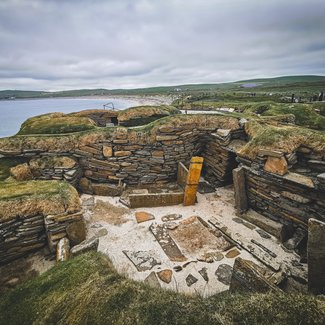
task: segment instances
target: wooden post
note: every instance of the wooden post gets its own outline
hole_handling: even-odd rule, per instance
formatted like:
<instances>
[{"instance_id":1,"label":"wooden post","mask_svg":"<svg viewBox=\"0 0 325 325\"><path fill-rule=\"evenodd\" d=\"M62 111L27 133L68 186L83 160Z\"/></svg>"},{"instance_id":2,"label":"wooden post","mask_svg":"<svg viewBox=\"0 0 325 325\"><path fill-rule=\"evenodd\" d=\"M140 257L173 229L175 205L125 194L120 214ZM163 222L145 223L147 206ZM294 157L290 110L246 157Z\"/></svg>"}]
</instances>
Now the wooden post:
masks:
<instances>
[{"instance_id":1,"label":"wooden post","mask_svg":"<svg viewBox=\"0 0 325 325\"><path fill-rule=\"evenodd\" d=\"M203 158L201 157L192 157L190 164L189 170L186 183L184 195L184 200L183 205L186 206L190 205L194 205L196 201L196 195L200 177L203 163Z\"/></svg>"}]
</instances>

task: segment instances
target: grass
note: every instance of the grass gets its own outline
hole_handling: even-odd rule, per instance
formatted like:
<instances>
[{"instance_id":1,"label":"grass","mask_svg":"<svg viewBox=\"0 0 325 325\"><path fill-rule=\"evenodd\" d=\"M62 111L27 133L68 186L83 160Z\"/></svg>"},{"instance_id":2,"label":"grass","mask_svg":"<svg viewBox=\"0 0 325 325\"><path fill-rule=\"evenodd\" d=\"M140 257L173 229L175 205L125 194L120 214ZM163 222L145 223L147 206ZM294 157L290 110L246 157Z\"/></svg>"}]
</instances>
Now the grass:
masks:
<instances>
[{"instance_id":1,"label":"grass","mask_svg":"<svg viewBox=\"0 0 325 325\"><path fill-rule=\"evenodd\" d=\"M251 159L255 158L260 148L281 151L285 153L291 153L299 147L302 146L308 147L320 154L325 155L325 133L320 131L312 130L301 127L278 125L272 125L268 123L263 123L261 120L257 121L251 121L245 125L245 129L251 140L240 150L239 154L247 157Z\"/></svg>"},{"instance_id":2,"label":"grass","mask_svg":"<svg viewBox=\"0 0 325 325\"><path fill-rule=\"evenodd\" d=\"M60 134L65 133L78 132L92 129L96 126L95 122L90 119L86 117L83 117L71 115L65 115L62 113L52 113L33 117L28 119L22 124L20 129L18 135L46 134Z\"/></svg>"},{"instance_id":3,"label":"grass","mask_svg":"<svg viewBox=\"0 0 325 325\"><path fill-rule=\"evenodd\" d=\"M160 289L153 289L142 283L130 280L117 273L108 259L100 253L89 252L63 263L58 264L53 268L42 275L6 293L0 297L0 323L9 325L14 324L95 324L114 324L118 325L139 324L248 324L323 324L325 320L324 299L301 294L291 295L282 293L276 294L258 294L242 295L225 293L206 299L196 296L190 296Z\"/></svg>"},{"instance_id":4,"label":"grass","mask_svg":"<svg viewBox=\"0 0 325 325\"><path fill-rule=\"evenodd\" d=\"M178 109L172 106L166 105L161 105L157 106L138 106L129 108L119 112L118 119L120 125L130 127L137 126L141 126L149 124L164 117L176 115L182 113Z\"/></svg>"},{"instance_id":5,"label":"grass","mask_svg":"<svg viewBox=\"0 0 325 325\"><path fill-rule=\"evenodd\" d=\"M0 182L0 221L6 221L19 216L28 216L40 214L46 215L63 213L68 212L72 213L80 210L79 196L75 188L65 182L57 181L51 180L53 181L35 181L13 182Z\"/></svg>"},{"instance_id":6,"label":"grass","mask_svg":"<svg viewBox=\"0 0 325 325\"><path fill-rule=\"evenodd\" d=\"M201 93L212 94L218 93L220 99L220 92L225 93L229 99L234 92L248 95L252 91L267 98L272 91L274 99L278 93L290 96L293 92L297 95L307 98L315 94L324 89L325 76L305 75L302 76L289 76L273 78L256 79L216 84L189 84L132 89L84 89L54 92L7 90L0 91L0 99L6 99L13 96L16 98L38 98L67 97L90 96L103 96L126 95L174 95L178 96L183 93L190 94L203 94ZM242 85L246 83L256 83L259 85L254 88L243 88ZM180 88L180 92L175 90Z\"/></svg>"},{"instance_id":7,"label":"grass","mask_svg":"<svg viewBox=\"0 0 325 325\"><path fill-rule=\"evenodd\" d=\"M319 130L325 130L325 102L318 102L306 104L296 103L298 104L284 103L277 103L270 101L265 101L251 102L251 98L249 98L244 101L201 101L185 103L183 107L185 109L193 110L197 109L213 111L223 107L233 108L248 118L255 118L257 114L264 116L275 116L289 114L293 114L295 117L295 121L297 125ZM319 113L316 112L317 109Z\"/></svg>"},{"instance_id":8,"label":"grass","mask_svg":"<svg viewBox=\"0 0 325 325\"><path fill-rule=\"evenodd\" d=\"M14 167L25 162L27 160L23 158L19 158L11 157L9 158L0 158L0 182L4 180L10 176L10 168Z\"/></svg>"}]
</instances>

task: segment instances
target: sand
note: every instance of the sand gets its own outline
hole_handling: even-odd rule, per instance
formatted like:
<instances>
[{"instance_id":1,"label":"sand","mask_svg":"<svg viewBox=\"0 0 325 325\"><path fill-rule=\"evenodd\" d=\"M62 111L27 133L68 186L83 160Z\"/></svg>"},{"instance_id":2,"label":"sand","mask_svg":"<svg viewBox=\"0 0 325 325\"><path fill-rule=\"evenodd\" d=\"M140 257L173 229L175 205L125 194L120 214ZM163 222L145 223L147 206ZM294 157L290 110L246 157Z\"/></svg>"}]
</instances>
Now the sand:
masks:
<instances>
[{"instance_id":1,"label":"sand","mask_svg":"<svg viewBox=\"0 0 325 325\"><path fill-rule=\"evenodd\" d=\"M157 272L167 269L173 270L172 280L169 284L159 281L161 287L184 293L199 294L205 297L227 290L229 285L219 282L215 273L218 267L223 264L233 266L235 257L226 257L227 252L231 251L233 248L223 252L223 259L210 263L197 261L197 256L202 250L202 246L198 252L194 249L187 249L181 246L181 240L178 244L175 237L175 241L187 258L187 262L171 262L153 235L149 230L149 226L154 222L163 224L162 217L174 213L181 214L182 218L175 222L181 222L192 216L200 216L205 222L211 217L217 218L224 227L228 227L233 233L238 233L248 239L253 239L262 243L277 255L276 260L282 263L291 263L291 261L299 259L297 255L285 251L277 239L272 236L268 239L262 239L256 231L258 228L253 226L249 228L243 224L234 221L236 217L234 206L233 190L231 186L218 189L216 193L202 195L198 193L198 203L194 206L185 207L182 205L152 208L146 208L130 209L128 213L122 215L125 222L117 224L103 217L102 220L91 221L91 212L86 210L85 217L88 222L88 237L99 236L99 250L108 256L112 261L117 270L132 279L142 281L153 271ZM139 272L122 250L135 251L153 251L162 264L154 266L151 270ZM138 224L135 217L135 211L145 211L154 215L156 219ZM118 197L95 197L95 201L99 200L110 203L117 207L123 207ZM238 248L241 257L252 261L259 265L264 265L245 250ZM198 281L189 287L185 279L190 274L195 277ZM206 282L200 272L205 267L210 281ZM180 272L174 272L174 266L184 266ZM199 241L204 247L205 240ZM83 199L91 196L82 195ZM306 273L306 267L301 273ZM206 247L209 251L212 247Z\"/></svg>"}]
</instances>

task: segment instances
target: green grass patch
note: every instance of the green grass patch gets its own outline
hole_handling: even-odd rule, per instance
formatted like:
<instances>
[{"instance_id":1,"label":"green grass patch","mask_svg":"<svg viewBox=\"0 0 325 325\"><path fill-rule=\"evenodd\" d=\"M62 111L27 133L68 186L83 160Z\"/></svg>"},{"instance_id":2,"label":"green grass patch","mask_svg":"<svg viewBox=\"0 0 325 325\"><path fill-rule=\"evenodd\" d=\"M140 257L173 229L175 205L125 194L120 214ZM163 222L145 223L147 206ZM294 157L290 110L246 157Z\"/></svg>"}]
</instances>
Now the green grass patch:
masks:
<instances>
[{"instance_id":1,"label":"green grass patch","mask_svg":"<svg viewBox=\"0 0 325 325\"><path fill-rule=\"evenodd\" d=\"M72 213L80 210L80 205L78 193L75 188L66 182L53 180L49 181L45 181L30 181L16 182L12 181L8 182L0 182L0 221L4 221L9 220L18 216L30 216L40 214L44 215L66 213L64 212Z\"/></svg>"},{"instance_id":2,"label":"green grass patch","mask_svg":"<svg viewBox=\"0 0 325 325\"><path fill-rule=\"evenodd\" d=\"M322 324L325 320L324 299L301 294L291 295L282 293L274 294L256 294L244 295L224 293L205 299L198 296L191 296L160 289L153 289L142 283L130 280L117 273L108 259L100 253L89 252L66 262L58 264L53 268L42 275L22 285L0 297L0 324L16 324L115 324L119 325L140 324L249 324Z\"/></svg>"},{"instance_id":3,"label":"green grass patch","mask_svg":"<svg viewBox=\"0 0 325 325\"><path fill-rule=\"evenodd\" d=\"M77 132L93 129L96 127L96 123L87 117L83 117L71 115L65 115L62 113L52 113L33 117L28 119L22 124L20 129L18 135L48 134L57 134Z\"/></svg>"},{"instance_id":4,"label":"green grass patch","mask_svg":"<svg viewBox=\"0 0 325 325\"><path fill-rule=\"evenodd\" d=\"M325 132L313 130L306 128L293 126L277 125L270 125L267 120L263 124L263 119L258 121L251 121L245 125L245 129L251 139L240 151L239 153L249 158L254 159L261 148L265 149L278 150L287 153L291 153L301 146L309 147L316 152L325 155Z\"/></svg>"}]
</instances>

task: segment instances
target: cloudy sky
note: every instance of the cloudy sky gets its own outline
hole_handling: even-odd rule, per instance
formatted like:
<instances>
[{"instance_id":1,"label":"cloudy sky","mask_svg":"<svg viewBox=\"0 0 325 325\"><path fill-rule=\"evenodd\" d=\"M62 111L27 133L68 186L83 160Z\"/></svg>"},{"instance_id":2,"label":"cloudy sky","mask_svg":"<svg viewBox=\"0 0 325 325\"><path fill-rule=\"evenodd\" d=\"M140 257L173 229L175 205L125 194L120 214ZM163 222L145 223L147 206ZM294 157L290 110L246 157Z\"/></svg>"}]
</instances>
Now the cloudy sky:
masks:
<instances>
[{"instance_id":1,"label":"cloudy sky","mask_svg":"<svg viewBox=\"0 0 325 325\"><path fill-rule=\"evenodd\" d=\"M319 0L138 0L0 0L0 89L56 90L86 88L129 88L190 83L210 83L232 81L243 79L284 75L312 74L325 75L325 0Z\"/></svg>"}]
</instances>

